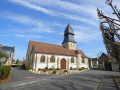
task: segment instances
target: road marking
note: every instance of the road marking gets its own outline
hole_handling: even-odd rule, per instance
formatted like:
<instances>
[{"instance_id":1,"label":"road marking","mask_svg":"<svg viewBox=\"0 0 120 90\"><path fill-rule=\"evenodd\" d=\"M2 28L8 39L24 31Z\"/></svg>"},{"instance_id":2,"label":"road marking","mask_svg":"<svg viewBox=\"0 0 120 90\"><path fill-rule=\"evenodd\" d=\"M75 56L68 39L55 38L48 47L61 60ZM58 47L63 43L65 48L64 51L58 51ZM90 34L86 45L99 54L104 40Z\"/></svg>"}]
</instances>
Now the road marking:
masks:
<instances>
[{"instance_id":1,"label":"road marking","mask_svg":"<svg viewBox=\"0 0 120 90\"><path fill-rule=\"evenodd\" d=\"M26 76L28 77L23 77L27 79L33 79L37 77L33 76Z\"/></svg>"}]
</instances>

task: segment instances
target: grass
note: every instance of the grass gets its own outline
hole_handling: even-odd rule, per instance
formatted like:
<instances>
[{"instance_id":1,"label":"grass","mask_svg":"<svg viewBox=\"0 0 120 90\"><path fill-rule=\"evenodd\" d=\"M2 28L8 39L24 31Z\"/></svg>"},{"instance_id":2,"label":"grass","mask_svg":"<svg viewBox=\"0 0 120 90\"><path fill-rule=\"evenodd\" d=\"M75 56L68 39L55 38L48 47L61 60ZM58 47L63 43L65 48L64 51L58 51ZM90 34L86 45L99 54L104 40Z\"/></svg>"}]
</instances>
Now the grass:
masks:
<instances>
[{"instance_id":1,"label":"grass","mask_svg":"<svg viewBox=\"0 0 120 90\"><path fill-rule=\"evenodd\" d=\"M120 76L115 76L115 78L119 86L120 86Z\"/></svg>"}]
</instances>

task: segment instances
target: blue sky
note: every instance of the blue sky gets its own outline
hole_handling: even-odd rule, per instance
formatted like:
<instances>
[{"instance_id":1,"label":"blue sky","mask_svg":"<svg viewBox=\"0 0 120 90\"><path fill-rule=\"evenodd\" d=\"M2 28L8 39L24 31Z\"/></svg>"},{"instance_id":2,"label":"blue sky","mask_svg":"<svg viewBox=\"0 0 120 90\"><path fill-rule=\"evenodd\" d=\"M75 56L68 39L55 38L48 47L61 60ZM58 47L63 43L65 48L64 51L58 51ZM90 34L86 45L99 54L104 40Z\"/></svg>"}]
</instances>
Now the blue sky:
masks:
<instances>
[{"instance_id":1,"label":"blue sky","mask_svg":"<svg viewBox=\"0 0 120 90\"><path fill-rule=\"evenodd\" d=\"M14 46L15 44L15 54L14 58L17 59L17 58L22 60L22 59L26 57L27 48L28 46L29 40L33 40L48 43L54 44L61 45L62 42L64 37L63 36L64 31L68 22L70 23L75 33L75 39L77 42L77 48L83 50L84 53L89 57L97 57L98 55L101 51L106 53L105 45L104 47L102 36L99 27L99 20L97 16L97 8L100 8L107 15L113 17L115 16L111 15L112 11L110 7L105 4L105 0L0 0L0 42L2 45L9 46ZM120 0L114 0L114 4L117 4L119 7L118 2Z\"/></svg>"}]
</instances>

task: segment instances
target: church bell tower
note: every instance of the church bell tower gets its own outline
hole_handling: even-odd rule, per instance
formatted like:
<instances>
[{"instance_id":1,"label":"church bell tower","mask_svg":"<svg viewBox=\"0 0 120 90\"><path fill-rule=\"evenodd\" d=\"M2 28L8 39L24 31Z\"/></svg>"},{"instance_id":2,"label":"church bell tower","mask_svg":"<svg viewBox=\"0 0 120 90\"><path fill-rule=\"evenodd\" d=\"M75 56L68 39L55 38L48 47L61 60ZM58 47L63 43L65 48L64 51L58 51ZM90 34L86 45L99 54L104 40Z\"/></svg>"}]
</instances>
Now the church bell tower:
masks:
<instances>
[{"instance_id":1,"label":"church bell tower","mask_svg":"<svg viewBox=\"0 0 120 90\"><path fill-rule=\"evenodd\" d=\"M64 32L64 39L62 44L64 48L67 48L73 50L77 50L77 47L76 42L74 38L74 33L72 28L69 23L68 24Z\"/></svg>"}]
</instances>

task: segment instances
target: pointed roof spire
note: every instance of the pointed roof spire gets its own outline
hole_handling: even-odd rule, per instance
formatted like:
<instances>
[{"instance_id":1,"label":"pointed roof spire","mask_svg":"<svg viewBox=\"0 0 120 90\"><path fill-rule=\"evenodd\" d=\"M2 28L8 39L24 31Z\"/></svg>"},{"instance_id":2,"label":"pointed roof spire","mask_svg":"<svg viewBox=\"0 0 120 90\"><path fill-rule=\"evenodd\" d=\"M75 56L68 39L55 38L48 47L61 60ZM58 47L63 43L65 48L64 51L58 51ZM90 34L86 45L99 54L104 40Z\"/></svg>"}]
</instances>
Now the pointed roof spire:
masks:
<instances>
[{"instance_id":1,"label":"pointed roof spire","mask_svg":"<svg viewBox=\"0 0 120 90\"><path fill-rule=\"evenodd\" d=\"M70 24L68 23L66 28L64 32L64 38L63 43L70 42L76 43L76 42L74 38L74 32Z\"/></svg>"},{"instance_id":2,"label":"pointed roof spire","mask_svg":"<svg viewBox=\"0 0 120 90\"><path fill-rule=\"evenodd\" d=\"M73 29L72 28L70 24L69 23L68 21L67 27L66 27L64 35L69 34L73 34L74 35Z\"/></svg>"}]
</instances>

